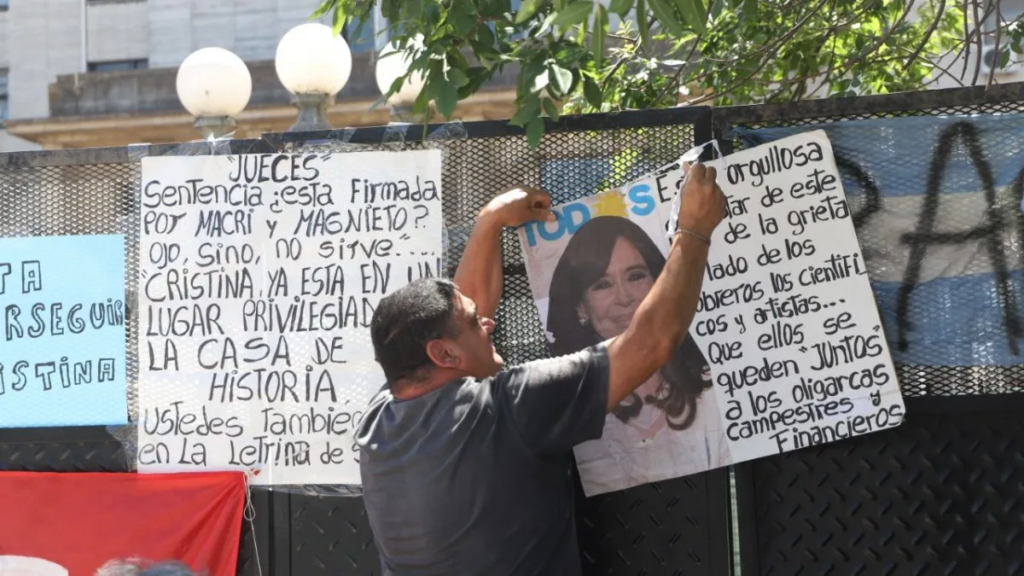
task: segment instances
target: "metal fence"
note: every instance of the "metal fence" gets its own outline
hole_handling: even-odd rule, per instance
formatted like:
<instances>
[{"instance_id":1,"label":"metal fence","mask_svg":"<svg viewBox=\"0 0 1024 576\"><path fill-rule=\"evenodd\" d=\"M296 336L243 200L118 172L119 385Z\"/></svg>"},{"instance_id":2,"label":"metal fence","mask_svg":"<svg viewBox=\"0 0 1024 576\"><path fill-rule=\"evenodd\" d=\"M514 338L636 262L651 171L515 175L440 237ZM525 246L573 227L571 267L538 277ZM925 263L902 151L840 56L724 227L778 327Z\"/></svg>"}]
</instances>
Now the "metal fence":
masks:
<instances>
[{"instance_id":1,"label":"metal fence","mask_svg":"<svg viewBox=\"0 0 1024 576\"><path fill-rule=\"evenodd\" d=\"M1024 155L1024 142L1007 136L996 149L981 149L971 125L996 118L1015 120L1024 106L1024 85L982 88L750 107L678 109L565 118L551 125L539 149L530 150L521 131L502 122L483 122L444 127L372 128L314 133L270 134L259 140L233 141L215 153L442 147L448 271L453 271L479 208L495 193L513 184L543 185L559 203L587 195L601 186L617 186L676 159L681 151L714 137L737 149L787 134L787 130L826 129L836 142L877 142L881 155L867 146L835 146L846 189L857 212L858 235L874 280L898 275L900 282L874 284L889 341L893 343L908 410L907 422L897 429L684 478L577 501L581 553L587 574L629 575L814 574L1011 574L1024 569L1024 435L1021 369L1012 359L1020 328L1015 319L1023 280L1014 272L1019 269L1021 177L1006 186L989 185L984 175L953 175L982 192L951 209L944 208L946 164L996 158L1002 165ZM119 233L126 236L126 290L136 290L140 162L145 155L210 153L205 144L0 154L0 236ZM314 491L254 489L255 521L243 531L239 574L298 575L380 573L361 500ZM67 471L127 471L123 445L102 428L0 430L0 470ZM515 237L509 232L504 239L506 286L494 341L509 362L527 361L548 354ZM971 293L982 309L967 327L992 346L981 347L962 340L964 321L950 315L963 291L930 292L922 288L952 246L965 263L953 278L984 276L982 292ZM856 121L918 116L952 127L938 132L939 139L918 138L911 150L920 160L920 183L891 125L864 126ZM137 412L136 325L128 329L130 408ZM914 222L910 230L893 241L893 222ZM968 362L947 360L961 346L968 347ZM890 192L898 188L916 189L920 199ZM998 309L998 320L985 320L989 305ZM934 226L958 218L965 220L949 229ZM922 328L947 340L922 339ZM931 326L960 328L936 332Z\"/></svg>"}]
</instances>

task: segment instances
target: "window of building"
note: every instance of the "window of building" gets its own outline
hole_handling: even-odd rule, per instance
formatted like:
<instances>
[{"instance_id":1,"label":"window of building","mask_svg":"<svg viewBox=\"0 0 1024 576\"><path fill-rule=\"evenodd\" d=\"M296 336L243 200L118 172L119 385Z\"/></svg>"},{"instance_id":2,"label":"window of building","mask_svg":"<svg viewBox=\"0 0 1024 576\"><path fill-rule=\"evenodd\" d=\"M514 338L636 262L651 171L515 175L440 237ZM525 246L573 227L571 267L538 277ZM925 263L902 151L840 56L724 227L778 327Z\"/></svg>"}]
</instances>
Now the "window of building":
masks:
<instances>
[{"instance_id":1,"label":"window of building","mask_svg":"<svg viewBox=\"0 0 1024 576\"><path fill-rule=\"evenodd\" d=\"M5 11L9 9L9 0L0 0L0 11Z\"/></svg>"},{"instance_id":2,"label":"window of building","mask_svg":"<svg viewBox=\"0 0 1024 576\"><path fill-rule=\"evenodd\" d=\"M8 112L9 92L8 88L9 84L9 76L7 70L0 70L0 122L8 118Z\"/></svg>"},{"instance_id":3,"label":"window of building","mask_svg":"<svg viewBox=\"0 0 1024 576\"><path fill-rule=\"evenodd\" d=\"M362 30L359 30L360 21L354 20L344 28L342 35L346 40L353 54L371 51L375 49L374 33L375 33L373 22L367 22L362 26Z\"/></svg>"},{"instance_id":4,"label":"window of building","mask_svg":"<svg viewBox=\"0 0 1024 576\"><path fill-rule=\"evenodd\" d=\"M148 59L134 59L132 60L126 60L99 62L92 62L88 63L88 72L105 72L142 69L148 69Z\"/></svg>"}]
</instances>

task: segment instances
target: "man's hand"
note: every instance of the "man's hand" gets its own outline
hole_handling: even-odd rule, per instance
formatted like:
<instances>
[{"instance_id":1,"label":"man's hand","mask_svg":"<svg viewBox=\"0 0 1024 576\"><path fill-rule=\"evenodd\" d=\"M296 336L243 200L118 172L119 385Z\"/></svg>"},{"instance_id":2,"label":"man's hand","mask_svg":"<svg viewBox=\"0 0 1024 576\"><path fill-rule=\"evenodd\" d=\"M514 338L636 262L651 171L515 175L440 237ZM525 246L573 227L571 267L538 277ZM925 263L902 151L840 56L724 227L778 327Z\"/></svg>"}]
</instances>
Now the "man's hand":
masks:
<instances>
[{"instance_id":1,"label":"man's hand","mask_svg":"<svg viewBox=\"0 0 1024 576\"><path fill-rule=\"evenodd\" d=\"M530 221L537 220L552 222L557 218L551 210L551 197L546 191L519 185L499 195L489 202L481 212L481 218L492 218L503 227L516 227Z\"/></svg>"},{"instance_id":2,"label":"man's hand","mask_svg":"<svg viewBox=\"0 0 1024 576\"><path fill-rule=\"evenodd\" d=\"M454 279L463 294L475 301L480 316L492 319L499 305L503 281L501 246L500 236L504 227L516 227L533 220L554 221L556 216L551 210L551 198L547 192L529 187L515 187L494 198L481 211L465 249Z\"/></svg>"},{"instance_id":3,"label":"man's hand","mask_svg":"<svg viewBox=\"0 0 1024 576\"><path fill-rule=\"evenodd\" d=\"M716 182L717 174L715 168L707 168L701 164L696 164L690 170L687 179L682 188L678 216L678 227L703 236L709 238L726 215L726 197Z\"/></svg>"}]
</instances>

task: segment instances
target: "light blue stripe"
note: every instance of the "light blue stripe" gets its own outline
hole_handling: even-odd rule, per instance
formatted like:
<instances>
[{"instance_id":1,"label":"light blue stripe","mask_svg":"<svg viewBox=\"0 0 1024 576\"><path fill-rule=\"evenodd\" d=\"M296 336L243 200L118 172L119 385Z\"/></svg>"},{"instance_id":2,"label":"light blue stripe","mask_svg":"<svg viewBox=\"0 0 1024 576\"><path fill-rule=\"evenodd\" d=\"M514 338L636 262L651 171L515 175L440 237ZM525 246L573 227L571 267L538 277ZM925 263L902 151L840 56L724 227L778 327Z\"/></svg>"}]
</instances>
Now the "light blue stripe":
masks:
<instances>
[{"instance_id":1,"label":"light blue stripe","mask_svg":"<svg viewBox=\"0 0 1024 576\"><path fill-rule=\"evenodd\" d=\"M994 365L1012 365L1024 362L1024 357L1013 354L1010 348L1002 310L999 303L996 275L989 273L936 279L917 285L911 294L908 318L911 328L907 332L908 350L900 351L897 345L897 301L900 283L892 282L871 282L894 362L906 364L959 366ZM1024 271L1009 272L1009 286L1019 308L1024 299Z\"/></svg>"},{"instance_id":2,"label":"light blue stripe","mask_svg":"<svg viewBox=\"0 0 1024 576\"><path fill-rule=\"evenodd\" d=\"M805 126L755 129L735 128L728 134L729 138L741 138L747 147L822 128L829 137L837 156L853 161L867 171L880 189L882 196L911 196L924 194L934 152L943 131L959 122L968 122L975 128L984 155L990 165L997 188L1009 185L1024 167L1024 115L981 115L970 117L907 117L844 121ZM983 189L966 147L956 138L939 188L942 193L976 192ZM853 196L862 194L861 187L845 172L842 179L848 195Z\"/></svg>"}]
</instances>

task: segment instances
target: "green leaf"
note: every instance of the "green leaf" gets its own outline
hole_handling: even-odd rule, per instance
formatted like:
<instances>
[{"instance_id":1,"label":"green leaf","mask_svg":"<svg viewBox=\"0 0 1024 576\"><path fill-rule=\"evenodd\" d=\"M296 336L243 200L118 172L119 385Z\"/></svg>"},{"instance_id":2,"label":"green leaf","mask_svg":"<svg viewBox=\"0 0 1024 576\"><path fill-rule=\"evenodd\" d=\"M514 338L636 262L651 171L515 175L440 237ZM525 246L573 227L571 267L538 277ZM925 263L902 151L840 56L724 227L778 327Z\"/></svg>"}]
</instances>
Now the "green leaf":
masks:
<instances>
[{"instance_id":1,"label":"green leaf","mask_svg":"<svg viewBox=\"0 0 1024 576\"><path fill-rule=\"evenodd\" d=\"M572 72L561 67L556 64L552 64L549 68L548 73L548 77L551 84L559 96L567 95L572 85Z\"/></svg>"},{"instance_id":2,"label":"green leaf","mask_svg":"<svg viewBox=\"0 0 1024 576\"><path fill-rule=\"evenodd\" d=\"M465 86L470 82L468 77L462 70L453 67L448 70L448 80L458 88Z\"/></svg>"},{"instance_id":3,"label":"green leaf","mask_svg":"<svg viewBox=\"0 0 1024 576\"><path fill-rule=\"evenodd\" d=\"M758 0L743 0L743 17L746 18L746 22L755 22L758 18Z\"/></svg>"},{"instance_id":4,"label":"green leaf","mask_svg":"<svg viewBox=\"0 0 1024 576\"><path fill-rule=\"evenodd\" d=\"M697 33L702 34L706 33L706 23L707 13L704 5L703 0L676 0L676 5L685 22L691 26Z\"/></svg>"},{"instance_id":5,"label":"green leaf","mask_svg":"<svg viewBox=\"0 0 1024 576\"><path fill-rule=\"evenodd\" d=\"M454 113L458 97L456 86L450 82L444 82L441 87L439 95L436 100L438 111L447 118L450 118Z\"/></svg>"},{"instance_id":6,"label":"green leaf","mask_svg":"<svg viewBox=\"0 0 1024 576\"><path fill-rule=\"evenodd\" d=\"M543 101L543 107L551 119L558 122L560 115L556 105L551 99L545 98Z\"/></svg>"},{"instance_id":7,"label":"green leaf","mask_svg":"<svg viewBox=\"0 0 1024 576\"><path fill-rule=\"evenodd\" d=\"M530 86L530 93L539 93L543 91L549 84L550 79L550 75L542 73L533 78L533 80Z\"/></svg>"},{"instance_id":8,"label":"green leaf","mask_svg":"<svg viewBox=\"0 0 1024 576\"><path fill-rule=\"evenodd\" d=\"M603 99L601 90L597 83L593 79L589 77L584 77L584 95L588 103L595 109L600 109Z\"/></svg>"},{"instance_id":9,"label":"green leaf","mask_svg":"<svg viewBox=\"0 0 1024 576\"><path fill-rule=\"evenodd\" d=\"M558 16L558 12L552 12L546 17L541 26L536 33L535 36L538 37L545 35L550 29L554 20Z\"/></svg>"},{"instance_id":10,"label":"green leaf","mask_svg":"<svg viewBox=\"0 0 1024 576\"><path fill-rule=\"evenodd\" d=\"M324 0L319 7L310 17L310 19L315 19L319 18L329 12L339 0Z\"/></svg>"},{"instance_id":11,"label":"green leaf","mask_svg":"<svg viewBox=\"0 0 1024 576\"><path fill-rule=\"evenodd\" d=\"M637 23L642 47L647 51L650 47L650 38L648 14L646 0L637 0L636 10L637 18Z\"/></svg>"},{"instance_id":12,"label":"green leaf","mask_svg":"<svg viewBox=\"0 0 1024 576\"><path fill-rule=\"evenodd\" d=\"M340 34L345 25L346 18L341 3L339 2L335 9L333 17L332 30L333 34L336 36Z\"/></svg>"},{"instance_id":13,"label":"green leaf","mask_svg":"<svg viewBox=\"0 0 1024 576\"><path fill-rule=\"evenodd\" d=\"M669 0L649 0L652 11L664 30L674 36L679 37L686 34L672 4L669 4Z\"/></svg>"},{"instance_id":14,"label":"green leaf","mask_svg":"<svg viewBox=\"0 0 1024 576\"><path fill-rule=\"evenodd\" d=\"M472 67L467 71L469 82L464 86L460 88L458 92L460 100L468 97L478 91L493 75L493 70L482 66Z\"/></svg>"},{"instance_id":15,"label":"green leaf","mask_svg":"<svg viewBox=\"0 0 1024 576\"><path fill-rule=\"evenodd\" d=\"M428 89L425 86L414 102L412 110L416 115L425 115L428 109L429 103L431 99Z\"/></svg>"},{"instance_id":16,"label":"green leaf","mask_svg":"<svg viewBox=\"0 0 1024 576\"><path fill-rule=\"evenodd\" d=\"M593 55L596 63L599 67L604 60L605 46L605 40L608 33L608 15L603 4L598 4L592 34L592 45Z\"/></svg>"},{"instance_id":17,"label":"green leaf","mask_svg":"<svg viewBox=\"0 0 1024 576\"><path fill-rule=\"evenodd\" d=\"M406 13L404 19L415 21L422 19L423 9L423 0L404 0L403 3Z\"/></svg>"},{"instance_id":18,"label":"green leaf","mask_svg":"<svg viewBox=\"0 0 1024 576\"><path fill-rule=\"evenodd\" d=\"M476 17L475 8L473 2L463 0L454 2L448 16L448 20L452 23L457 33L461 36L467 36L473 29L477 22Z\"/></svg>"},{"instance_id":19,"label":"green leaf","mask_svg":"<svg viewBox=\"0 0 1024 576\"><path fill-rule=\"evenodd\" d=\"M531 148L536 148L538 145L544 133L544 121L540 116L532 118L526 126L526 131L528 143Z\"/></svg>"},{"instance_id":20,"label":"green leaf","mask_svg":"<svg viewBox=\"0 0 1024 576\"><path fill-rule=\"evenodd\" d=\"M633 6L635 0L611 0L609 10L610 11L624 18Z\"/></svg>"},{"instance_id":21,"label":"green leaf","mask_svg":"<svg viewBox=\"0 0 1024 576\"><path fill-rule=\"evenodd\" d=\"M559 11L558 15L553 22L554 26L560 28L568 28L581 23L587 19L593 8L594 4L588 0L577 0L567 5L564 10Z\"/></svg>"},{"instance_id":22,"label":"green leaf","mask_svg":"<svg viewBox=\"0 0 1024 576\"><path fill-rule=\"evenodd\" d=\"M543 4L545 0L525 0L518 11L514 20L515 24L521 24L531 18ZM456 3L468 3L468 0L452 0Z\"/></svg>"},{"instance_id":23,"label":"green leaf","mask_svg":"<svg viewBox=\"0 0 1024 576\"><path fill-rule=\"evenodd\" d=\"M510 124L518 126L524 126L530 121L539 115L540 109L539 99L535 97L530 97L525 103L521 104L516 113L509 121Z\"/></svg>"}]
</instances>

